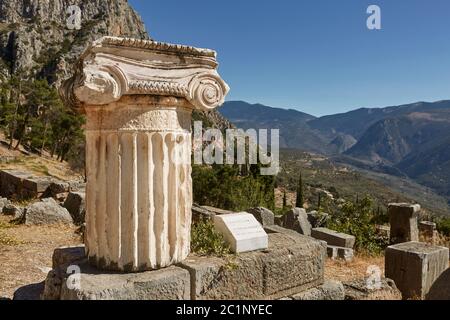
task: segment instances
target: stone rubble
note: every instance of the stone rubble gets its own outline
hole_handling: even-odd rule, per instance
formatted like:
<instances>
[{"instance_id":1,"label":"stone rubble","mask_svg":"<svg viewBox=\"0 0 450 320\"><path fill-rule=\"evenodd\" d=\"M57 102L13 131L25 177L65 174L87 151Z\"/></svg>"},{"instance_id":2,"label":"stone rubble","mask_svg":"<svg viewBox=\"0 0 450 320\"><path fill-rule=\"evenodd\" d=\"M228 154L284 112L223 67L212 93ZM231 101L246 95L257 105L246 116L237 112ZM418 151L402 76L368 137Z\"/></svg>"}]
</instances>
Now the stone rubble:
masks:
<instances>
[{"instance_id":1,"label":"stone rubble","mask_svg":"<svg viewBox=\"0 0 450 320\"><path fill-rule=\"evenodd\" d=\"M285 228L294 230L303 235L310 236L311 234L311 225L308 219L307 213L306 213L305 209L301 208L293 208L284 214L281 219L281 226Z\"/></svg>"},{"instance_id":2,"label":"stone rubble","mask_svg":"<svg viewBox=\"0 0 450 320\"><path fill-rule=\"evenodd\" d=\"M24 215L24 223L28 225L39 225L46 224L63 223L70 224L74 222L68 211L57 203L53 198L46 198L41 201L33 203L26 207Z\"/></svg>"}]
</instances>

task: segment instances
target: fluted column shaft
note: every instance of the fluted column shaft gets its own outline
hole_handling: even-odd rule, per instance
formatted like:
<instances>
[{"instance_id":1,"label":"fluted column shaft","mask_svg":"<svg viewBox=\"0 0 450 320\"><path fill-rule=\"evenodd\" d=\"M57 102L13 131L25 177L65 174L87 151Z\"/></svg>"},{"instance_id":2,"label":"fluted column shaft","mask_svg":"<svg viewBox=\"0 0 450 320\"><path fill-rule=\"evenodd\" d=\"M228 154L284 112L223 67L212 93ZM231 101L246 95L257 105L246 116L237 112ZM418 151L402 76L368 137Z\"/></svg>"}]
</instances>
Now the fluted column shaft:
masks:
<instances>
[{"instance_id":1,"label":"fluted column shaft","mask_svg":"<svg viewBox=\"0 0 450 320\"><path fill-rule=\"evenodd\" d=\"M86 129L87 181L86 204L86 246L89 260L100 268L123 271L139 271L161 268L181 261L189 255L192 196L191 167L191 135L190 128L192 107L184 98L148 96L129 96L107 106L86 108L87 124Z\"/></svg>"}]
</instances>

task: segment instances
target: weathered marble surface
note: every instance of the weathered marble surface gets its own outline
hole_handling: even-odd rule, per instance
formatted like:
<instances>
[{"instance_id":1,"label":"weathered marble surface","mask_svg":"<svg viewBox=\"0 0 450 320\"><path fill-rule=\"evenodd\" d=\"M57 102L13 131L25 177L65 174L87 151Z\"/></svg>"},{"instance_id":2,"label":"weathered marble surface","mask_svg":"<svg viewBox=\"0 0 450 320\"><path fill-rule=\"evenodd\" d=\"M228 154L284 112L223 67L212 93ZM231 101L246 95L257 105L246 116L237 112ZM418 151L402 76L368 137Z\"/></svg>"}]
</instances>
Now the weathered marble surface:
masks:
<instances>
[{"instance_id":1,"label":"weathered marble surface","mask_svg":"<svg viewBox=\"0 0 450 320\"><path fill-rule=\"evenodd\" d=\"M86 202L86 249L90 261L99 268L131 272L156 269L169 266L185 259L190 252L190 237L192 194L191 167L191 114L193 109L210 110L219 106L224 100L229 88L217 73L216 53L211 50L126 38L104 37L93 43L82 55L77 65L75 75L64 83L60 91L67 104L86 114L86 163L87 173Z\"/></svg>"}]
</instances>

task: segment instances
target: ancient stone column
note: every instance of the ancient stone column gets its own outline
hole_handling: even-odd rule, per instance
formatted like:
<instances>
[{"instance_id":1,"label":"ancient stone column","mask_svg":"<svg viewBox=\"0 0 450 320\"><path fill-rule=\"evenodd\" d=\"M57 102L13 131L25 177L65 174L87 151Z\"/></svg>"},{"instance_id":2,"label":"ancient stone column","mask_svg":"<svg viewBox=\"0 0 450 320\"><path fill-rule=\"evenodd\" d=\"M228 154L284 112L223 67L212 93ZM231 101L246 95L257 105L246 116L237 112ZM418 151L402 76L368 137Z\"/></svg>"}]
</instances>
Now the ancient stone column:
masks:
<instances>
[{"instance_id":1,"label":"ancient stone column","mask_svg":"<svg viewBox=\"0 0 450 320\"><path fill-rule=\"evenodd\" d=\"M61 94L66 102L86 115L86 159L87 179L86 202L86 247L89 260L99 268L126 272L149 270L165 267L183 260L189 255L192 196L191 165L191 114L194 109L211 110L222 104L229 88L216 71L217 66L216 53L210 50L148 41L110 37L105 37L93 43L82 55L77 65L75 75L62 85Z\"/></svg>"}]
</instances>

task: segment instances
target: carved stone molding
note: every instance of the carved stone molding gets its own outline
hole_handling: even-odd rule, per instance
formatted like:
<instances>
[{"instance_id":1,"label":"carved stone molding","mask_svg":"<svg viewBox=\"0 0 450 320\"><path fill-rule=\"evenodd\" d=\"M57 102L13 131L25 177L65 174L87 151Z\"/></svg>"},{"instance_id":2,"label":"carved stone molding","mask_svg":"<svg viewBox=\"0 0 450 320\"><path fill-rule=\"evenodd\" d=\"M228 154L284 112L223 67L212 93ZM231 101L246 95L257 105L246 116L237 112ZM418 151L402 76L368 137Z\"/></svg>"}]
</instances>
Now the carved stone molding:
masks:
<instances>
[{"instance_id":1,"label":"carved stone molding","mask_svg":"<svg viewBox=\"0 0 450 320\"><path fill-rule=\"evenodd\" d=\"M111 37L104 37L94 42L82 55L76 67L75 75L64 83L61 88L61 94L67 104L73 107L85 110L86 106L99 105L106 105L120 100L125 95L152 95L181 97L186 99L197 109L204 111L212 110L222 104L229 89L228 85L222 80L216 70L218 65L215 52L211 50L156 42L149 40L140 40Z\"/></svg>"}]
</instances>

